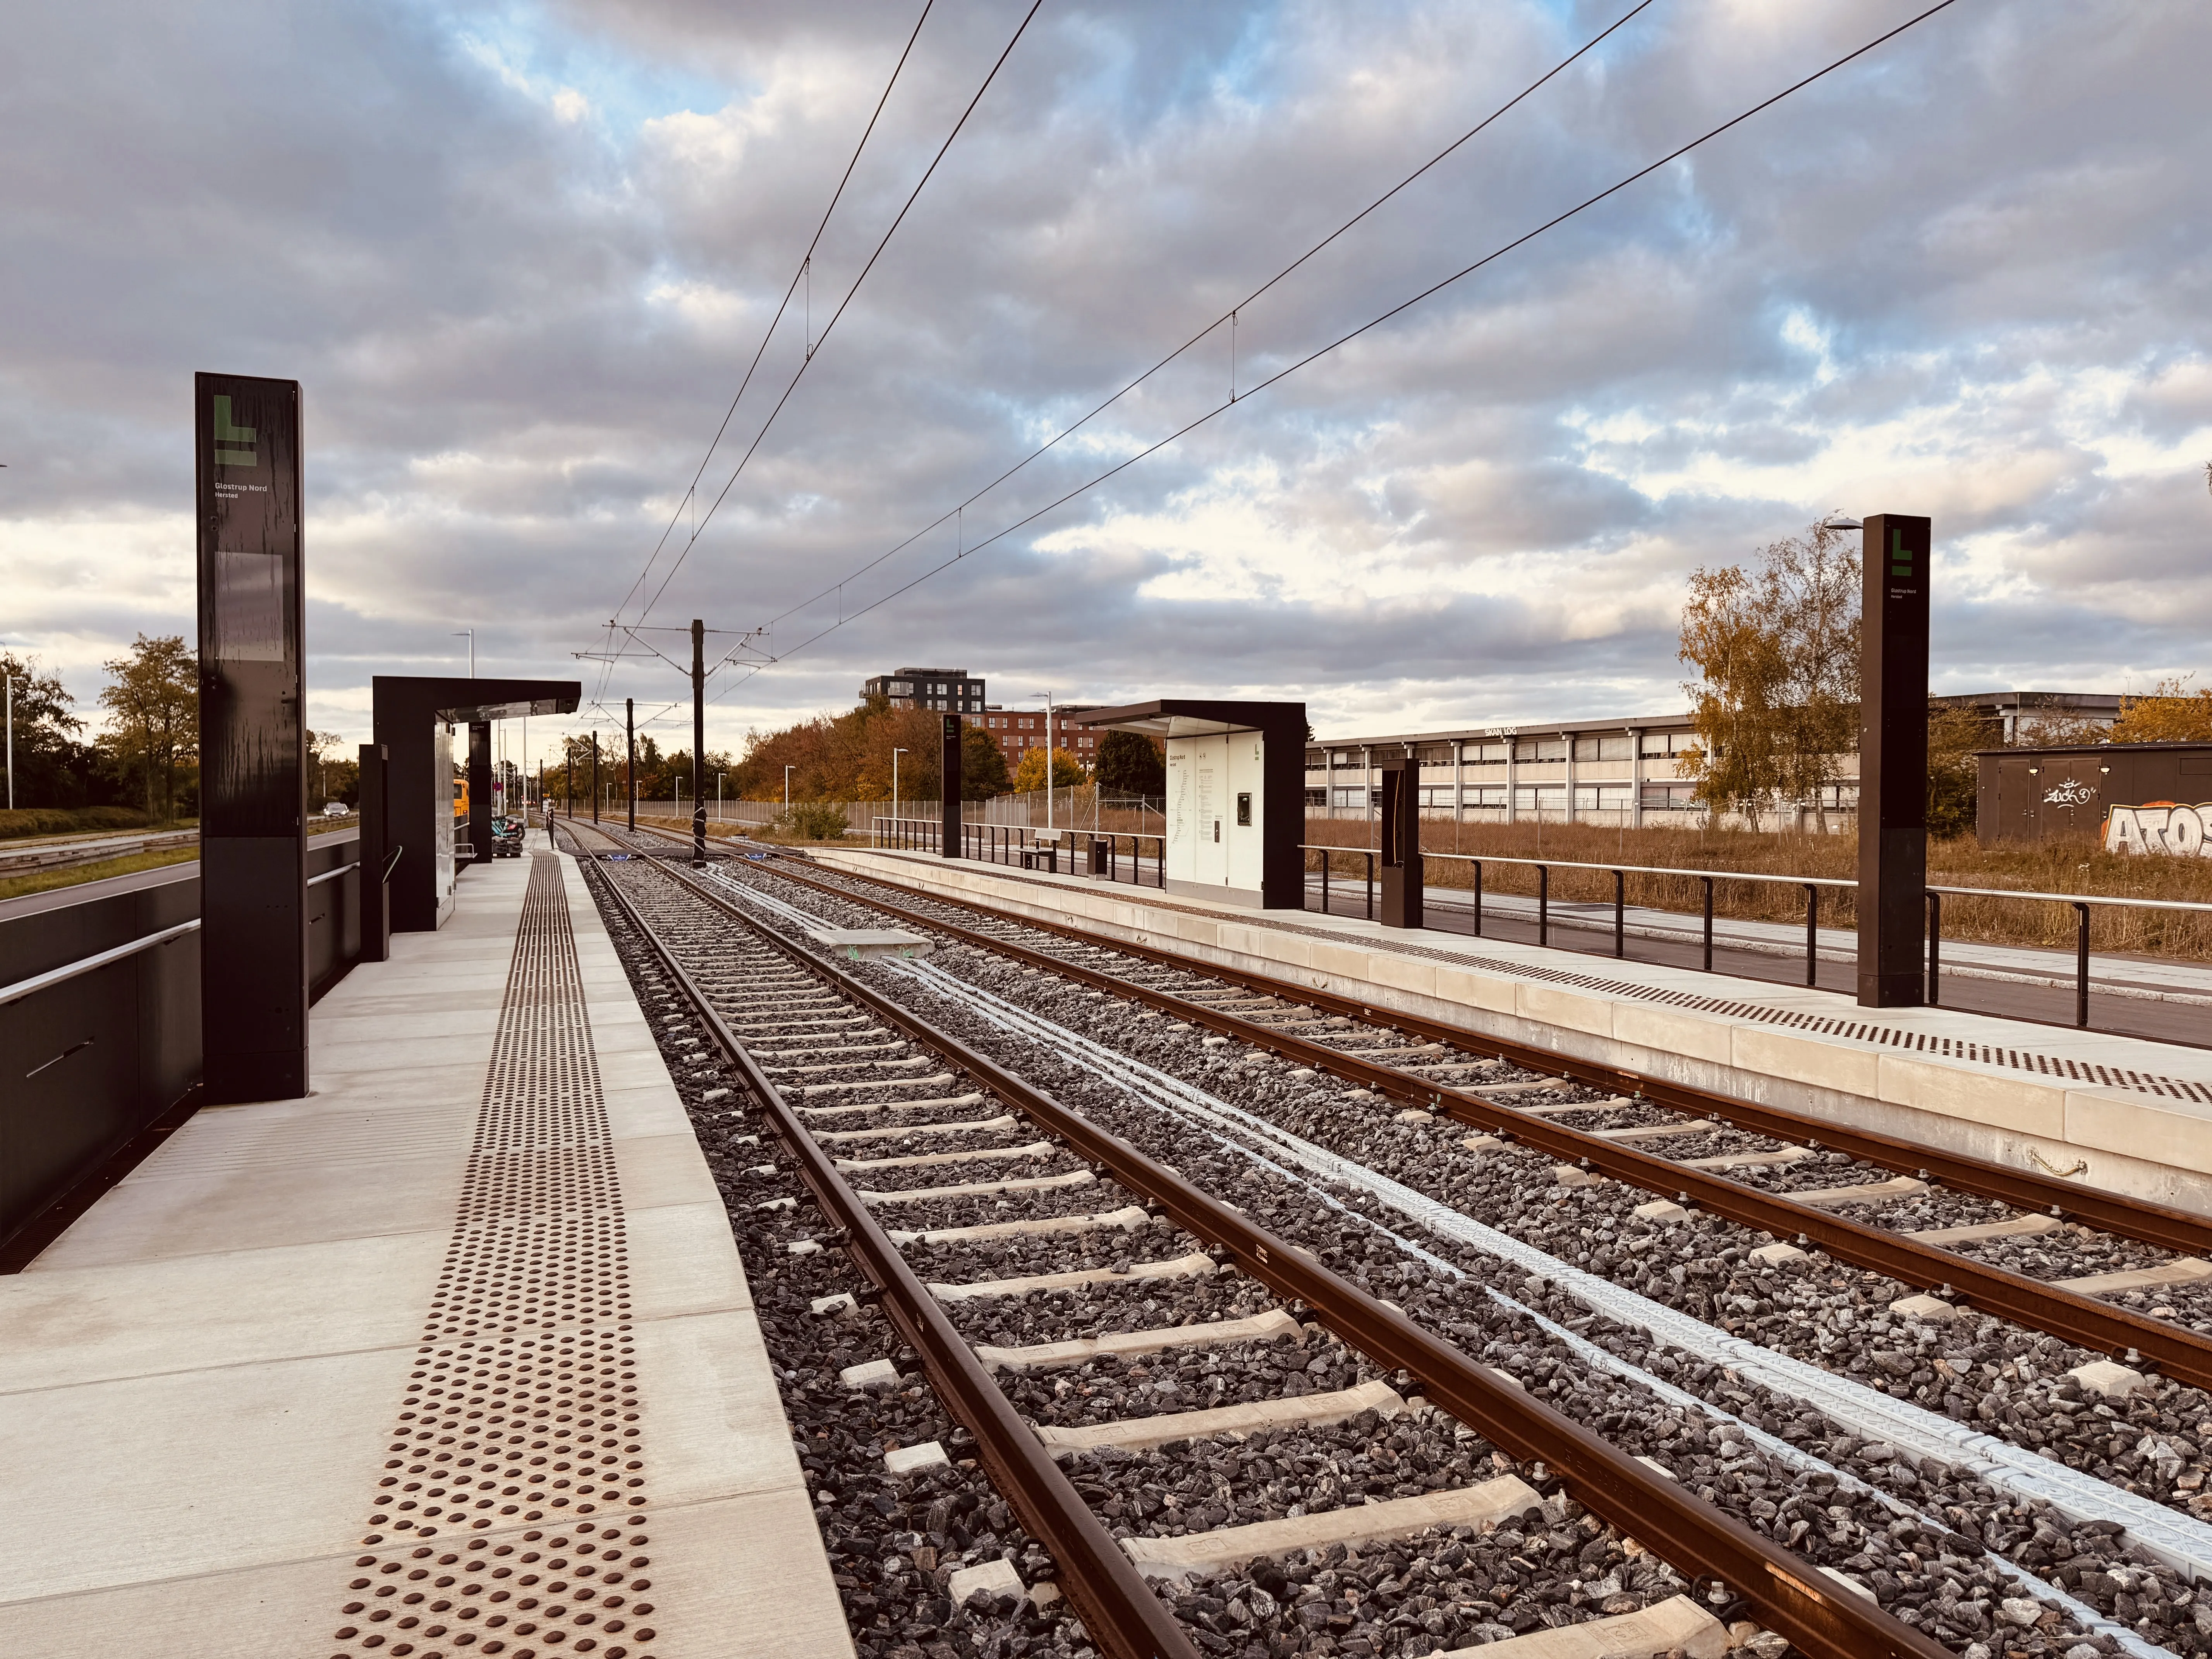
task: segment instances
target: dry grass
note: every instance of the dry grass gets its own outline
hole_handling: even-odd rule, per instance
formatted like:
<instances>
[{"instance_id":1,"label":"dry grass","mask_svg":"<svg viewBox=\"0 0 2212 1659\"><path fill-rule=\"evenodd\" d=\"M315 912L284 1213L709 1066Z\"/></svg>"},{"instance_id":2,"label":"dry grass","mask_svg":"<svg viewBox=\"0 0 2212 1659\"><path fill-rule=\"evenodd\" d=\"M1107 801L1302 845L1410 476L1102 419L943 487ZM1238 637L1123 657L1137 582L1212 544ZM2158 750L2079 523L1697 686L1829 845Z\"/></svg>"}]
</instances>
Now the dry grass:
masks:
<instances>
[{"instance_id":1,"label":"dry grass","mask_svg":"<svg viewBox=\"0 0 2212 1659\"><path fill-rule=\"evenodd\" d=\"M1424 852L1850 880L1856 877L1856 835L1820 836L1667 828L1619 829L1587 825L1424 822ZM2212 860L2116 855L2086 840L1984 848L1968 837L1934 843L1929 853L1929 879L1933 884L2212 903ZM1943 930L1946 939L2071 950L2075 939L2075 912L2067 904L1951 897L1943 902ZM2103 952L2212 959L2212 915L2098 908L2091 911L2091 948ZM1802 887L1722 881L1715 889L1716 915L1787 923L1802 921L1805 899ZM1703 883L1693 877L1628 876L1628 902L1691 915L1701 910ZM1561 900L1610 902L1613 878L1604 872L1553 869L1550 892ZM1310 819L1305 839L1315 845L1371 846L1373 828L1360 822ZM1534 895L1538 872L1524 866L1485 865L1485 890ZM1823 926L1856 927L1855 893L1823 888L1820 902ZM1427 866L1429 884L1465 888L1472 884L1469 866L1437 859ZM1340 855L1332 860L1333 876L1358 878L1365 861ZM1318 869L1322 854L1308 854L1308 868Z\"/></svg>"}]
</instances>

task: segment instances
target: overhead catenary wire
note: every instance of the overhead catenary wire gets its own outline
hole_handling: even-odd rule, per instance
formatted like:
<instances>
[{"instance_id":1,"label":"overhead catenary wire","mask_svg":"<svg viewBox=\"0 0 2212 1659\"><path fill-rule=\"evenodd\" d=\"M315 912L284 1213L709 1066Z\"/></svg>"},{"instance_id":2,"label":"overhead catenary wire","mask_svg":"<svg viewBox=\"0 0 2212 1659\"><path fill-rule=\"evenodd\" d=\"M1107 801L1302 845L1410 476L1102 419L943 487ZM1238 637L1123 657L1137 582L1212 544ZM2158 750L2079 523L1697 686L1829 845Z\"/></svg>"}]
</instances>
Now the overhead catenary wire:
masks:
<instances>
[{"instance_id":1,"label":"overhead catenary wire","mask_svg":"<svg viewBox=\"0 0 2212 1659\"><path fill-rule=\"evenodd\" d=\"M975 554L1013 534L1284 380L1609 198L1948 9L1957 0L1938 0L1932 5L1722 123L1507 241L1211 408L1158 439L998 531L971 544L896 588L850 611L774 657L780 663ZM949 518L950 513L860 569L871 569ZM752 664L737 683L742 684L772 663ZM818 595L777 617L780 621L819 600Z\"/></svg>"},{"instance_id":2,"label":"overhead catenary wire","mask_svg":"<svg viewBox=\"0 0 2212 1659\"><path fill-rule=\"evenodd\" d=\"M853 283L803 356L801 363L706 512L698 518L695 529L637 616L641 623L648 616L750 462L863 284L988 90L1044 2L1034 0L878 241Z\"/></svg>"},{"instance_id":3,"label":"overhead catenary wire","mask_svg":"<svg viewBox=\"0 0 2212 1659\"><path fill-rule=\"evenodd\" d=\"M1236 330L1239 312L1253 304L1647 9L1656 0L1640 0L1627 12L1587 40L1263 282L1244 297L967 497L874 559L849 573L841 582L787 608L763 625L769 628L812 605L942 526L1024 471L1204 341L1226 323L1231 330L1230 403L1240 400L1236 386Z\"/></svg>"},{"instance_id":4,"label":"overhead catenary wire","mask_svg":"<svg viewBox=\"0 0 2212 1659\"><path fill-rule=\"evenodd\" d=\"M613 613L617 617L647 580L666 542L688 510L696 512L696 497L699 482L724 436L801 282L808 282L808 301L811 306L811 264L832 216L906 65L934 2L925 0L922 9L836 185L798 266L694 475L644 567ZM695 517L690 538L696 539L698 527Z\"/></svg>"}]
</instances>

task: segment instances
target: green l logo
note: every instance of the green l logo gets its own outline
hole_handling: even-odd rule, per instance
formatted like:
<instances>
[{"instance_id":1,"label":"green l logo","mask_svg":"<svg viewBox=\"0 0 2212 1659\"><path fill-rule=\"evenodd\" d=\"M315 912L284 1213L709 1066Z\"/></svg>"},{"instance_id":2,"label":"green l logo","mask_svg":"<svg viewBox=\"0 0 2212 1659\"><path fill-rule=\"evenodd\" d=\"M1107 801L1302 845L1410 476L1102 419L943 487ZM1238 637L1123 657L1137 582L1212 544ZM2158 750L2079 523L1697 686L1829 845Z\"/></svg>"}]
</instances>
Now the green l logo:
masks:
<instances>
[{"instance_id":1,"label":"green l logo","mask_svg":"<svg viewBox=\"0 0 2212 1659\"><path fill-rule=\"evenodd\" d=\"M217 465L250 467L257 464L255 428L236 426L232 420L232 398L227 394L216 394L213 398L214 439L216 445L216 458Z\"/></svg>"}]
</instances>

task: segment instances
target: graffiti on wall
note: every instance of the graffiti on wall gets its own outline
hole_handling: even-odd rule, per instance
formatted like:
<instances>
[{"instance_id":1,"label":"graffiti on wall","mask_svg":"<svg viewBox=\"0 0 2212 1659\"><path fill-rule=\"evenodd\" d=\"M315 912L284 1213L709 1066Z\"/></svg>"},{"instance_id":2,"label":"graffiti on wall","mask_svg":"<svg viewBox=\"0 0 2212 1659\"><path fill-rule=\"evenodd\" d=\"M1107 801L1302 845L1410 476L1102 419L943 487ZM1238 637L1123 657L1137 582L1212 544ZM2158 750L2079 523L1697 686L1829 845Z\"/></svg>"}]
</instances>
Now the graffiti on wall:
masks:
<instances>
[{"instance_id":1,"label":"graffiti on wall","mask_svg":"<svg viewBox=\"0 0 2212 1659\"><path fill-rule=\"evenodd\" d=\"M2212 840L2208 840L2207 829L2212 827L2212 802L2192 805L2172 802L2152 802L2135 806L2114 806L2105 823L2104 844L2106 851L2128 854L2166 854L2185 856L2212 857Z\"/></svg>"}]
</instances>

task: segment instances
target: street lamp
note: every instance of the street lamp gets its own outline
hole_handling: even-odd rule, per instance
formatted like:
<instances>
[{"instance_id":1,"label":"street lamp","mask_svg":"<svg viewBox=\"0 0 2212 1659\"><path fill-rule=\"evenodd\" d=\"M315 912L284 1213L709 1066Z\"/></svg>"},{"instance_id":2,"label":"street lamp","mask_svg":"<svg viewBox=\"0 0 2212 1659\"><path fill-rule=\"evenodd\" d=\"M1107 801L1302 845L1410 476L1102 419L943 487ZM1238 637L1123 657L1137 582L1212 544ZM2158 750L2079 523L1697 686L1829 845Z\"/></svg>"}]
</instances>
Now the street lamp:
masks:
<instances>
[{"instance_id":1,"label":"street lamp","mask_svg":"<svg viewBox=\"0 0 2212 1659\"><path fill-rule=\"evenodd\" d=\"M718 771L716 775L717 790L715 816L719 823L723 817L722 805L723 788L723 781L726 775L726 771Z\"/></svg>"},{"instance_id":2,"label":"street lamp","mask_svg":"<svg viewBox=\"0 0 2212 1659\"><path fill-rule=\"evenodd\" d=\"M1047 690L1042 693L1046 702L1044 781L1047 798L1047 830L1051 830L1054 823L1053 804L1054 758L1052 692Z\"/></svg>"},{"instance_id":3,"label":"street lamp","mask_svg":"<svg viewBox=\"0 0 2212 1659\"><path fill-rule=\"evenodd\" d=\"M684 780L678 775L674 782L676 817L680 818L682 815L680 811Z\"/></svg>"},{"instance_id":4,"label":"street lamp","mask_svg":"<svg viewBox=\"0 0 2212 1659\"><path fill-rule=\"evenodd\" d=\"M894 777L893 781L893 810L892 817L895 825L898 818L899 796L899 757L908 750L903 748L895 747L893 752Z\"/></svg>"},{"instance_id":5,"label":"street lamp","mask_svg":"<svg viewBox=\"0 0 2212 1659\"><path fill-rule=\"evenodd\" d=\"M786 764L783 769L784 775L784 811L787 817L790 810L790 787L789 779L790 774L795 768L793 764Z\"/></svg>"},{"instance_id":6,"label":"street lamp","mask_svg":"<svg viewBox=\"0 0 2212 1659\"><path fill-rule=\"evenodd\" d=\"M466 636L469 640L469 652L470 678L475 678L474 629L454 631L451 636L457 637Z\"/></svg>"}]
</instances>

